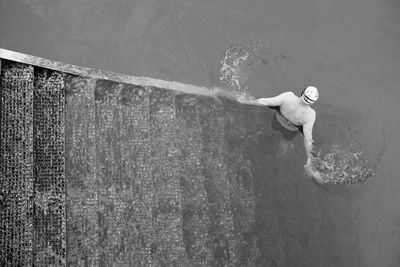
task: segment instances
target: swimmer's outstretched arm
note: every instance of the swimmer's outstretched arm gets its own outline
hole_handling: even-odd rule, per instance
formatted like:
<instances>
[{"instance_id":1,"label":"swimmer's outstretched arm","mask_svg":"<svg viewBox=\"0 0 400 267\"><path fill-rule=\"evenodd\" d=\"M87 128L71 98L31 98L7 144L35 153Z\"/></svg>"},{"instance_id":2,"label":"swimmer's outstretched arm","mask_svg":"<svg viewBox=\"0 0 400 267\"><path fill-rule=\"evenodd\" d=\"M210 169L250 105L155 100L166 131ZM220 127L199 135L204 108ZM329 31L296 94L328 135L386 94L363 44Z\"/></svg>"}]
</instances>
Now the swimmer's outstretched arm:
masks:
<instances>
[{"instance_id":1,"label":"swimmer's outstretched arm","mask_svg":"<svg viewBox=\"0 0 400 267\"><path fill-rule=\"evenodd\" d=\"M239 102L247 104L263 106L281 106L283 103L284 99L290 95L292 93L288 92L286 92L277 96L269 98L248 99L239 99Z\"/></svg>"}]
</instances>

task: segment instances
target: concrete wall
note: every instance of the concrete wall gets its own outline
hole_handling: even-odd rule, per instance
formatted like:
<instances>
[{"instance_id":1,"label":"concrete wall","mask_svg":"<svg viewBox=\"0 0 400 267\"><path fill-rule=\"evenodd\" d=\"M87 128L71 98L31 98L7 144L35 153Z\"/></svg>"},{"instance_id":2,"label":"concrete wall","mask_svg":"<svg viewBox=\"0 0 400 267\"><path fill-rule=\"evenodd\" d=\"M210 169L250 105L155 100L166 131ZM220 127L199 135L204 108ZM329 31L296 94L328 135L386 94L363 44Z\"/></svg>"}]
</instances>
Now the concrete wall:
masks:
<instances>
[{"instance_id":1,"label":"concrete wall","mask_svg":"<svg viewBox=\"0 0 400 267\"><path fill-rule=\"evenodd\" d=\"M273 111L243 105L224 98L214 99L210 90L189 85L132 77L77 67L1 50L1 119L0 162L1 172L0 189L2 200L0 208L0 262L5 265L136 266L350 266L360 263L356 225L351 216L351 189L330 190L330 195L303 176L304 151L293 151L277 157L282 148L281 133L269 130ZM296 147L302 147L301 137L294 140Z\"/></svg>"}]
</instances>

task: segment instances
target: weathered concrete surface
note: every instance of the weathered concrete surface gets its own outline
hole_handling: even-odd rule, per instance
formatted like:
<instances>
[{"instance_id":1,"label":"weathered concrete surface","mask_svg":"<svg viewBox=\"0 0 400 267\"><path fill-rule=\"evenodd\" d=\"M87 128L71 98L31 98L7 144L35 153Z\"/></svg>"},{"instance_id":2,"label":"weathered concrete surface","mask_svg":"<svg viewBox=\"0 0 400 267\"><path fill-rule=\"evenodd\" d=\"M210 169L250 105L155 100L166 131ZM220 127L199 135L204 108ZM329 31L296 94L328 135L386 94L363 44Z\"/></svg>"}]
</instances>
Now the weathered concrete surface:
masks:
<instances>
[{"instance_id":1,"label":"weathered concrete surface","mask_svg":"<svg viewBox=\"0 0 400 267\"><path fill-rule=\"evenodd\" d=\"M33 122L33 85L34 81L33 72L33 66L21 64L15 64L11 67L2 59L1 66L1 110L0 117L1 127L0 138L1 174L0 179L1 201L0 230L1 264L12 263L16 262L22 265L28 265L32 264L32 238L31 234L33 226L33 206L31 200L33 196ZM20 106L24 108L17 108Z\"/></svg>"},{"instance_id":2,"label":"weathered concrete surface","mask_svg":"<svg viewBox=\"0 0 400 267\"><path fill-rule=\"evenodd\" d=\"M294 142L299 151L290 150L281 157L277 157L282 135L269 129L273 112L259 107L245 106L227 99L219 99L146 85L120 82L45 69L41 67L2 60L1 81L1 148L3 152L0 157L2 202L0 214L2 248L0 258L2 264L27 265L114 266L355 266L360 263L354 211L351 206L351 188L332 189L328 192L316 186L303 176L304 153L300 136ZM28 102L17 102L21 97L28 97ZM20 126L13 125L16 115Z\"/></svg>"},{"instance_id":3,"label":"weathered concrete surface","mask_svg":"<svg viewBox=\"0 0 400 267\"><path fill-rule=\"evenodd\" d=\"M31 265L45 265L53 263L65 263L65 181L64 158L64 74L50 70L17 63L2 59L1 70L1 120L0 144L1 156L0 160L1 168L0 184L2 201L0 213L1 223L1 263L6 266Z\"/></svg>"}]
</instances>

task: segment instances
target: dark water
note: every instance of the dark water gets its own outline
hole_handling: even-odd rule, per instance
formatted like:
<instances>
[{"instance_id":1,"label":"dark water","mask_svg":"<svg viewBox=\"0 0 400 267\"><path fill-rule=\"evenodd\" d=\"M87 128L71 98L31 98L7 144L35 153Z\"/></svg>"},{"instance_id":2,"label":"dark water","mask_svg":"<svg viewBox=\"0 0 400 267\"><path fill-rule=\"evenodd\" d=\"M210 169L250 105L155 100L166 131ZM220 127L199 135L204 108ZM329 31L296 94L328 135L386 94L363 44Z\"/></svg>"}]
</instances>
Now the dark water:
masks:
<instances>
[{"instance_id":1,"label":"dark water","mask_svg":"<svg viewBox=\"0 0 400 267\"><path fill-rule=\"evenodd\" d=\"M11 1L1 0L0 5L0 47L70 63L124 73L208 86L220 85L220 62L226 49L231 45L246 38L251 32L268 45L268 51L273 59L269 64L259 64L250 71L246 83L247 92L256 97L269 96L288 90L298 92L307 84L316 84L320 91L320 102L315 106L318 116L314 135L317 141L322 139L337 140L350 126L367 152L373 155L384 152L378 171L367 183L343 190L344 194L352 194L349 200L355 215L352 219L358 226L359 253L365 266L398 266L400 262L400 198L398 193L400 189L398 160L400 156L397 148L400 144L397 103L399 98L400 71L400 21L398 17L400 4L395 1L362 0L352 1L242 1L238 0L202 1L166 0L130 1L92 1L30 0ZM342 195L338 189L328 189L326 194L336 194L339 199Z\"/></svg>"}]
</instances>

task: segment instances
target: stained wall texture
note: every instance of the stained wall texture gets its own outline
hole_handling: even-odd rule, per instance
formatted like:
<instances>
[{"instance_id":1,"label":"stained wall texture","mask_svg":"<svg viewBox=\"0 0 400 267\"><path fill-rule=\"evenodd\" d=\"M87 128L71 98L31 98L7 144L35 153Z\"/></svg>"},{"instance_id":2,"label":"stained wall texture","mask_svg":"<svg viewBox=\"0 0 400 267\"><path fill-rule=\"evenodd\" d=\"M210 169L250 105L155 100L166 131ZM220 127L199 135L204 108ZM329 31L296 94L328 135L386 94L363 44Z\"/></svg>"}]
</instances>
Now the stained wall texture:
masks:
<instances>
[{"instance_id":1,"label":"stained wall texture","mask_svg":"<svg viewBox=\"0 0 400 267\"><path fill-rule=\"evenodd\" d=\"M211 97L140 84L119 82L94 75L81 75L1 59L0 180L0 265L13 266L281 266L351 266L360 262L355 218L357 214L351 213L350 191L341 189L341 195L328 194L304 177L303 168L305 157L304 150L282 153L282 133L269 129L273 111L239 104L228 99ZM303 146L299 135L294 142L296 147Z\"/></svg>"}]
</instances>

